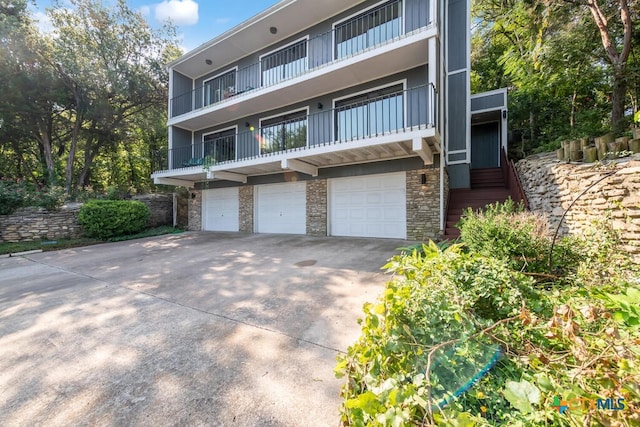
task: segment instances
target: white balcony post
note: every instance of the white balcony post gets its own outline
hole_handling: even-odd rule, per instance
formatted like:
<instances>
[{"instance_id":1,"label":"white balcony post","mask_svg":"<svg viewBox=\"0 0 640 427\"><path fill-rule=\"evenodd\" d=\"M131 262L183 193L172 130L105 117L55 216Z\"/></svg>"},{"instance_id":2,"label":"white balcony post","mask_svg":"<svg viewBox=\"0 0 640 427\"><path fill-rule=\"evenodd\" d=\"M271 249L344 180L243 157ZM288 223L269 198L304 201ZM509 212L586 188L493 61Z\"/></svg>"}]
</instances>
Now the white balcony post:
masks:
<instances>
[{"instance_id":1,"label":"white balcony post","mask_svg":"<svg viewBox=\"0 0 640 427\"><path fill-rule=\"evenodd\" d=\"M168 170L172 170L173 168L173 152L172 148L173 138L172 126L168 126Z\"/></svg>"}]
</instances>

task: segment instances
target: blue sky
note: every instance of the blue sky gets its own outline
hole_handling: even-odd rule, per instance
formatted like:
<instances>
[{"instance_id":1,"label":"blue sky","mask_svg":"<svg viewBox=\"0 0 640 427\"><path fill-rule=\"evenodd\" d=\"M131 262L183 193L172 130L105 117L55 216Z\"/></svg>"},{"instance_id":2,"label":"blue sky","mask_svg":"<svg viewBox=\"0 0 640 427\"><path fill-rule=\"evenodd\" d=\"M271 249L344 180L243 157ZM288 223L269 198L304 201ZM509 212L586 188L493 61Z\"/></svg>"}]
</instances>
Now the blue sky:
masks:
<instances>
[{"instance_id":1,"label":"blue sky","mask_svg":"<svg viewBox=\"0 0 640 427\"><path fill-rule=\"evenodd\" d=\"M210 39L242 22L278 1L278 0L142 0L127 0L128 7L142 12L151 26L156 27L160 25L162 21L170 17L177 28L183 50L191 50ZM52 4L50 0L36 0L36 7L33 11L34 17L39 20L41 28L47 29L46 17L43 11ZM107 5L114 0L102 0L103 4Z\"/></svg>"}]
</instances>

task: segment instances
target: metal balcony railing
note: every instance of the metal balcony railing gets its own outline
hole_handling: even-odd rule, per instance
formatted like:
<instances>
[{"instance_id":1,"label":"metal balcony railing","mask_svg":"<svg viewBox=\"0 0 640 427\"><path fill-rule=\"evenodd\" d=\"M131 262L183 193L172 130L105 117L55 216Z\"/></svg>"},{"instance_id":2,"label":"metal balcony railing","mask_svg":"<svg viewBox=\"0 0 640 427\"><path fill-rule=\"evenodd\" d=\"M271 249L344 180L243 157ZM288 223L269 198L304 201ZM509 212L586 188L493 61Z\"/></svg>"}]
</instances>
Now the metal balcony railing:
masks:
<instances>
[{"instance_id":1,"label":"metal balcony railing","mask_svg":"<svg viewBox=\"0 0 640 427\"><path fill-rule=\"evenodd\" d=\"M317 147L348 144L353 141L435 127L437 120L437 94L432 84L390 93L364 100L363 99L308 115L299 113L279 122L270 120L268 124L260 127L215 139L210 139L192 145L170 149L168 157L169 170L193 167L201 167L206 168L246 160L264 158L287 152L307 150Z\"/></svg>"},{"instance_id":2,"label":"metal balcony railing","mask_svg":"<svg viewBox=\"0 0 640 427\"><path fill-rule=\"evenodd\" d=\"M433 13L430 8L432 0L420 0L403 6L403 0L394 0L373 8L334 26L332 30L294 43L277 51L262 56L258 62L207 81L190 91L179 95L171 99L169 105L169 117L174 117L224 102L243 94L252 93L259 90L316 70L321 67L355 56L373 48L390 43L415 32L424 30L431 26Z\"/></svg>"}]
</instances>

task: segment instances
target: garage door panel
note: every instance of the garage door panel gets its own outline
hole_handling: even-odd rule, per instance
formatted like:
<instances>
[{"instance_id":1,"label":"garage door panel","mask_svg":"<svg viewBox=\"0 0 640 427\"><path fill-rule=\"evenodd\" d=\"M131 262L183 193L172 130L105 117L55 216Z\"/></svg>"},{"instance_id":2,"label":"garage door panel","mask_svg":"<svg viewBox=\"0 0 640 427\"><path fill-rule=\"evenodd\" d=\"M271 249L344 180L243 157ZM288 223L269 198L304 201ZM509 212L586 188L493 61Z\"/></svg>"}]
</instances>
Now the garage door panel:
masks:
<instances>
[{"instance_id":1,"label":"garage door panel","mask_svg":"<svg viewBox=\"0 0 640 427\"><path fill-rule=\"evenodd\" d=\"M369 204L378 204L382 203L384 199L384 195L380 192L372 192L366 194L366 203Z\"/></svg>"},{"instance_id":2,"label":"garage door panel","mask_svg":"<svg viewBox=\"0 0 640 427\"><path fill-rule=\"evenodd\" d=\"M273 184L256 186L256 232L263 233L306 234L306 182L290 183Z\"/></svg>"},{"instance_id":3,"label":"garage door panel","mask_svg":"<svg viewBox=\"0 0 640 427\"><path fill-rule=\"evenodd\" d=\"M339 236L398 238L406 238L406 181L404 172L397 173L330 179L329 194L330 201L329 206L330 234Z\"/></svg>"},{"instance_id":4,"label":"garage door panel","mask_svg":"<svg viewBox=\"0 0 640 427\"><path fill-rule=\"evenodd\" d=\"M392 192L384 194L383 200L385 204L390 205L402 204L406 203L405 191L401 192Z\"/></svg>"},{"instance_id":5,"label":"garage door panel","mask_svg":"<svg viewBox=\"0 0 640 427\"><path fill-rule=\"evenodd\" d=\"M202 214L203 222L203 230L208 231L239 231L239 206L238 187L231 188L211 189L203 191L203 210Z\"/></svg>"}]
</instances>

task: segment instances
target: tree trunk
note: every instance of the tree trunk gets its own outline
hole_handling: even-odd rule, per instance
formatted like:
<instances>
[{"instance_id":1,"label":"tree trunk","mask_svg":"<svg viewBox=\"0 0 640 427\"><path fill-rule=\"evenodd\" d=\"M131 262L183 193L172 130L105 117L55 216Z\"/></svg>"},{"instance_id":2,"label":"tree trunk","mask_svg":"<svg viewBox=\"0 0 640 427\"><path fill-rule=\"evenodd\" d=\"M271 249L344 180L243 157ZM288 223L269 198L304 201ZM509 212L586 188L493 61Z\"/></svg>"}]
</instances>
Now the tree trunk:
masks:
<instances>
[{"instance_id":1,"label":"tree trunk","mask_svg":"<svg viewBox=\"0 0 640 427\"><path fill-rule=\"evenodd\" d=\"M575 115L576 109L577 91L575 88L574 90L571 101L570 123L570 127L572 132L575 126Z\"/></svg>"},{"instance_id":2,"label":"tree trunk","mask_svg":"<svg viewBox=\"0 0 640 427\"><path fill-rule=\"evenodd\" d=\"M92 164L94 159L97 154L98 148L94 148L94 147L91 141L87 141L87 145L85 149L84 163L83 168L77 181L77 187L85 187L89 185L89 181L91 169Z\"/></svg>"},{"instance_id":3,"label":"tree trunk","mask_svg":"<svg viewBox=\"0 0 640 427\"><path fill-rule=\"evenodd\" d=\"M51 183L55 182L55 164L53 159L52 148L51 127L48 123L44 123L38 119L37 123L38 133L37 138L42 150L44 156L45 164L47 171L47 183Z\"/></svg>"},{"instance_id":4,"label":"tree trunk","mask_svg":"<svg viewBox=\"0 0 640 427\"><path fill-rule=\"evenodd\" d=\"M614 132L618 133L623 130L624 108L627 84L626 79L626 66L631 49L633 25L629 8L629 0L618 0L620 24L622 28L622 37L618 36L612 29L614 16L607 16L598 3L599 0L587 0L586 5L590 11L600 34L601 40L606 54L613 69L613 83L611 100L612 106L612 127ZM616 45L620 42L620 48Z\"/></svg>"},{"instance_id":5,"label":"tree trunk","mask_svg":"<svg viewBox=\"0 0 640 427\"><path fill-rule=\"evenodd\" d=\"M624 123L625 97L626 99L627 85L625 67L624 65L615 68L613 78L611 102L612 106L612 129L616 135L621 133L625 130Z\"/></svg>"},{"instance_id":6,"label":"tree trunk","mask_svg":"<svg viewBox=\"0 0 640 427\"><path fill-rule=\"evenodd\" d=\"M66 183L65 189L67 194L71 194L73 182L73 171L76 153L83 122L83 114L81 113L83 106L77 87L73 87L76 105L75 118L71 135L71 142L70 144L65 173Z\"/></svg>"}]
</instances>

